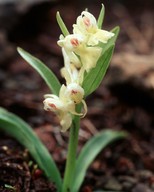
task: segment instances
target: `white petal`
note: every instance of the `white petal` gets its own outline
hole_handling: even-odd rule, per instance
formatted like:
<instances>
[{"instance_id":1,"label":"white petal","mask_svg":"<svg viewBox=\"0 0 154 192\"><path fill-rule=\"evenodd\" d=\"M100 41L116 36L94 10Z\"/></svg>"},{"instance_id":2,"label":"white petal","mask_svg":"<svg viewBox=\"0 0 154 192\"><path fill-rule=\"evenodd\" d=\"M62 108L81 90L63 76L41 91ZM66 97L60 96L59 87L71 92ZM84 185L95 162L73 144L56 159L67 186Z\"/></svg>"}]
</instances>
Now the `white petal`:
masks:
<instances>
[{"instance_id":1,"label":"white petal","mask_svg":"<svg viewBox=\"0 0 154 192\"><path fill-rule=\"evenodd\" d=\"M82 19L84 24L87 29L97 28L97 23L95 18L92 14L87 11L83 11L81 14Z\"/></svg>"},{"instance_id":2,"label":"white petal","mask_svg":"<svg viewBox=\"0 0 154 192\"><path fill-rule=\"evenodd\" d=\"M64 67L63 67L60 72L61 72L61 76L65 78L66 82L66 84L70 84L72 81L71 76L68 70Z\"/></svg>"},{"instance_id":3,"label":"white petal","mask_svg":"<svg viewBox=\"0 0 154 192\"><path fill-rule=\"evenodd\" d=\"M71 126L72 122L72 118L71 114L67 113L65 113L61 118L60 122L61 128L61 132L66 132L68 128L69 129Z\"/></svg>"},{"instance_id":4,"label":"white petal","mask_svg":"<svg viewBox=\"0 0 154 192\"><path fill-rule=\"evenodd\" d=\"M102 49L99 47L86 47L85 50L80 53L80 57L83 65L83 67L88 73L89 71L89 70L95 67L98 60L101 54Z\"/></svg>"},{"instance_id":5,"label":"white petal","mask_svg":"<svg viewBox=\"0 0 154 192\"><path fill-rule=\"evenodd\" d=\"M59 98L57 99L51 98L47 98L43 101L44 105L44 109L48 111L51 111L56 112L60 110L63 110L65 107Z\"/></svg>"},{"instance_id":6,"label":"white petal","mask_svg":"<svg viewBox=\"0 0 154 192\"><path fill-rule=\"evenodd\" d=\"M113 38L114 34L114 33L103 30L101 30L99 29L95 34L94 36L100 41L103 43L107 43L108 40L111 39L112 36Z\"/></svg>"}]
</instances>

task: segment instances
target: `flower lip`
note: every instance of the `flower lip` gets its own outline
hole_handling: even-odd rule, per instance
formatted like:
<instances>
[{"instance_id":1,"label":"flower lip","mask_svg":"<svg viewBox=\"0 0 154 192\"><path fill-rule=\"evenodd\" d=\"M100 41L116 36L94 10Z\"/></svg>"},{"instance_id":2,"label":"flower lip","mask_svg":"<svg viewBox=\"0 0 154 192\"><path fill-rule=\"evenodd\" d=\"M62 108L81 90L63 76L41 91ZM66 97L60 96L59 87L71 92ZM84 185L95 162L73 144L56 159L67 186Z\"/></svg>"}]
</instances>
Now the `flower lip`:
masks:
<instances>
[{"instance_id":1,"label":"flower lip","mask_svg":"<svg viewBox=\"0 0 154 192\"><path fill-rule=\"evenodd\" d=\"M72 90L71 93L73 95L77 94L79 92L76 90Z\"/></svg>"},{"instance_id":2,"label":"flower lip","mask_svg":"<svg viewBox=\"0 0 154 192\"><path fill-rule=\"evenodd\" d=\"M57 109L56 105L52 103L49 103L48 105L55 110Z\"/></svg>"}]
</instances>

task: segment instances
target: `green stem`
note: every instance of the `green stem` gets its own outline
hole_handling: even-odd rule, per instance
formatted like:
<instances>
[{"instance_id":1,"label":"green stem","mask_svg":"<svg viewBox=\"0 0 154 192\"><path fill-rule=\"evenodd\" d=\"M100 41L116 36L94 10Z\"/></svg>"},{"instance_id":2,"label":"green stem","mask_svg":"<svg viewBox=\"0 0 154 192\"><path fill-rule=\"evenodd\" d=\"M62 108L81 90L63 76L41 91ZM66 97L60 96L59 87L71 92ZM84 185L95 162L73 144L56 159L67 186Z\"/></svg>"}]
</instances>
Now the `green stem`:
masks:
<instances>
[{"instance_id":1,"label":"green stem","mask_svg":"<svg viewBox=\"0 0 154 192\"><path fill-rule=\"evenodd\" d=\"M78 136L80 124L80 116L74 116L74 117L71 129L70 128L70 133L68 149L67 159L66 164L64 176L63 187L62 192L66 192L70 191L71 185L76 163L76 158L78 142ZM81 106L80 104L77 108L77 111L80 112L81 110Z\"/></svg>"}]
</instances>

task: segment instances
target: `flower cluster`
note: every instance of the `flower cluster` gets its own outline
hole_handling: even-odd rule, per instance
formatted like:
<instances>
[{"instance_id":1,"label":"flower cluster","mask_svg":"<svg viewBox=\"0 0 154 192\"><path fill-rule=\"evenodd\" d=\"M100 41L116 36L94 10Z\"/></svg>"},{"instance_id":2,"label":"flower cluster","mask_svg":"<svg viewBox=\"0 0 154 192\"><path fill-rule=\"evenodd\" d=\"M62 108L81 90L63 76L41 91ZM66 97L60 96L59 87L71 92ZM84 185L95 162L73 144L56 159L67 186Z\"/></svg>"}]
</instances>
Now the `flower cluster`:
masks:
<instances>
[{"instance_id":1,"label":"flower cluster","mask_svg":"<svg viewBox=\"0 0 154 192\"><path fill-rule=\"evenodd\" d=\"M84 74L89 72L93 68L95 67L98 60L101 55L102 49L99 45L99 42L106 43L114 34L110 32L103 30L99 29L95 18L92 14L87 11L83 11L77 19L76 24L73 25L73 33L66 36L60 34L60 38L57 43L62 49L64 60L64 66L61 70L61 75L66 79L66 85L62 85L58 96L51 94L45 95L44 105L44 109L48 111L52 111L56 113L59 118L61 127L61 131L65 132L72 124L72 115L84 116L87 112L87 108L86 104L84 100L84 89L82 88L82 84L84 80ZM82 103L84 108L82 113L76 113L76 105Z\"/></svg>"}]
</instances>

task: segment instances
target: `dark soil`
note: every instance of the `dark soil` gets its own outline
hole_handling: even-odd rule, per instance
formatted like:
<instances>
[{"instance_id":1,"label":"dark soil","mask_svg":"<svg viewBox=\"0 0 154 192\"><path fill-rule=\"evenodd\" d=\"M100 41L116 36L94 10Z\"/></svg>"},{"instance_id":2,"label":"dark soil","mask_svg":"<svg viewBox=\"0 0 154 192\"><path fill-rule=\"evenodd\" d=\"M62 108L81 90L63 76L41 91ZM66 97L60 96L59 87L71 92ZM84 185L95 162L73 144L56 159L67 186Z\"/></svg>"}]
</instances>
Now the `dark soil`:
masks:
<instances>
[{"instance_id":1,"label":"dark soil","mask_svg":"<svg viewBox=\"0 0 154 192\"><path fill-rule=\"evenodd\" d=\"M83 192L90 192L94 190L133 192L153 192L154 190L154 129L154 101L153 88L146 86L143 82L145 78L153 73L142 73L137 80L131 76L121 81L118 81L117 68L111 65L104 82L94 94L87 98L88 112L87 116L82 120L79 141L79 150L88 139L99 131L107 128L115 130L126 130L129 134L128 138L113 143L100 153L89 169L81 190ZM56 42L59 36L60 31L56 23L55 14L58 9L70 28L76 17L84 7L89 7L90 11L97 15L99 12L100 2L83 5L79 3L74 4L59 2L59 4L43 4L43 10L39 5L33 7L23 15L19 17L11 29L7 29L7 33L2 38L3 40L2 49L6 60L0 58L0 106L4 107L10 111L18 115L30 124L48 149L57 163L63 173L66 157L68 138L68 133L60 133L58 127L58 122L54 114L48 113L44 111L42 102L44 94L49 93L48 88L38 74L16 53L15 49L18 45L42 60L59 76L60 80L59 71L63 64L60 48L57 47ZM56 191L54 185L46 180L42 170L37 165L30 156L27 150L21 146L18 142L1 131L0 138L0 191L5 192L37 192ZM115 54L120 58L123 50L131 57L135 55L145 56L152 55L154 47L152 43L154 39L153 22L147 31L145 19L154 16L152 10L152 4L142 2L139 10L138 5L133 4L134 11L130 7L116 2L112 5L106 4L106 13L105 28L110 29L117 25L121 25L121 33L118 40ZM126 20L132 30L127 30ZM41 16L39 24L37 15ZM145 34L144 43L142 37L143 33ZM136 30L139 35L136 40ZM138 68L136 74L142 69ZM121 70L119 75L122 76ZM146 62L150 62L147 58ZM70 14L65 14L69 11Z\"/></svg>"},{"instance_id":2,"label":"dark soil","mask_svg":"<svg viewBox=\"0 0 154 192\"><path fill-rule=\"evenodd\" d=\"M39 169L37 165L30 157L27 150L22 148L16 141L9 137L2 134L1 136L0 149L0 191L6 191L4 192L11 191L17 191L15 192L24 191L26 192L31 191L55 191L55 187L50 183L43 177L43 172Z\"/></svg>"}]
</instances>

